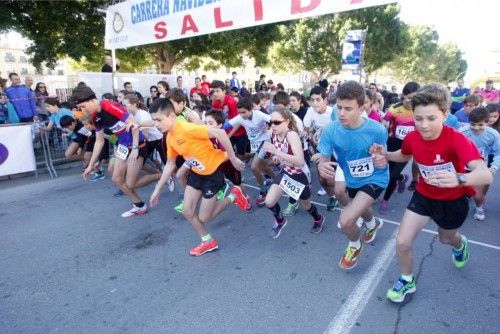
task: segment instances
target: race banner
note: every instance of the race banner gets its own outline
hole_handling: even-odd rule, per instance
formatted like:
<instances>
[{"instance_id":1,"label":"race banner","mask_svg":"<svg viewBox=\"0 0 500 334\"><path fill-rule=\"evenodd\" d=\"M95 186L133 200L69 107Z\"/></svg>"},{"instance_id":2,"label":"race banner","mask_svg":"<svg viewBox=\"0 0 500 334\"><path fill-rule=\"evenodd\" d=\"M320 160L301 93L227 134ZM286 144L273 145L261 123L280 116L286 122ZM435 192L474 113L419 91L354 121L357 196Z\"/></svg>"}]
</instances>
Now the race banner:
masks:
<instances>
[{"instance_id":1,"label":"race banner","mask_svg":"<svg viewBox=\"0 0 500 334\"><path fill-rule=\"evenodd\" d=\"M303 18L340 12L397 2L396 0L129 0L106 8L105 49L117 49L169 41L225 31Z\"/></svg>"},{"instance_id":2,"label":"race banner","mask_svg":"<svg viewBox=\"0 0 500 334\"><path fill-rule=\"evenodd\" d=\"M361 69L362 65L362 56L365 34L365 30L351 30L346 33L346 37L344 41L342 55L342 69L353 70L353 74Z\"/></svg>"},{"instance_id":3,"label":"race banner","mask_svg":"<svg viewBox=\"0 0 500 334\"><path fill-rule=\"evenodd\" d=\"M15 125L13 126L0 126L0 176L4 176L37 170L33 147L31 125Z\"/></svg>"}]
</instances>

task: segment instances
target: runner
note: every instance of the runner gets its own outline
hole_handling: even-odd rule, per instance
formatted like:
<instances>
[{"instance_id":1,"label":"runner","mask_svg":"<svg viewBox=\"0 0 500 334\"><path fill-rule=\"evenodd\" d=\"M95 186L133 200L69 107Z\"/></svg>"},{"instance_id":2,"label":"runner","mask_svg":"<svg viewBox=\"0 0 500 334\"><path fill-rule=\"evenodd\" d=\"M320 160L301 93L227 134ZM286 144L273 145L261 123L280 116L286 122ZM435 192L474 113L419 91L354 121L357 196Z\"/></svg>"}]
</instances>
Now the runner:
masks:
<instances>
[{"instance_id":1,"label":"runner","mask_svg":"<svg viewBox=\"0 0 500 334\"><path fill-rule=\"evenodd\" d=\"M242 179L241 172L234 168L233 164L228 159L219 167L220 171L224 174L225 178L230 181L234 185L240 187L243 194L245 194L244 187L242 183ZM224 127L225 119L224 114L218 110L214 110L206 113L206 123L208 127L222 129L223 125ZM223 200L226 196L227 192L229 189L229 185L226 181L223 186L217 194L217 200ZM212 144L213 142L215 148L224 151L224 148L218 140L214 138L211 138ZM252 205L250 202L249 196L245 195L246 199L247 197L248 204L244 211L249 212L252 210Z\"/></svg>"},{"instance_id":2,"label":"runner","mask_svg":"<svg viewBox=\"0 0 500 334\"><path fill-rule=\"evenodd\" d=\"M413 119L413 115L411 103L412 98L420 87L418 83L414 82L408 82L403 89L403 100L389 108L384 118L389 129L389 135L387 143L387 150L391 152L399 150L406 135L415 129L415 123ZM396 162L389 162L389 170L390 176L389 183L385 192L382 200L379 205L379 213L384 215L388 213L389 207L388 202L396 188L399 193L403 193L406 188L406 184L409 178L408 174L402 174L407 162L400 163Z\"/></svg>"},{"instance_id":3,"label":"runner","mask_svg":"<svg viewBox=\"0 0 500 334\"><path fill-rule=\"evenodd\" d=\"M287 220L282 213L278 202L284 192L295 199L300 201L302 206L313 218L313 225L311 229L311 233L320 233L323 228L325 220L323 216L319 214L315 205L311 203L309 199L311 195L310 186L311 178L309 169L304 159L302 144L298 132L293 113L287 108L280 106L276 106L274 111L271 116L272 139L272 143L265 142L262 148L273 156L273 161L281 166L283 173L277 177L278 181L271 186L265 201L266 206L271 210L275 218L273 229L273 238L278 238L284 228L287 224Z\"/></svg>"},{"instance_id":4,"label":"runner","mask_svg":"<svg viewBox=\"0 0 500 334\"><path fill-rule=\"evenodd\" d=\"M311 106L308 110L304 118L304 131L308 133L310 142L309 142L312 147L311 151L315 153L322 130L329 124L331 123L331 116L333 112L333 107L327 105L327 91L322 87L317 86L310 90L310 102ZM321 186L317 194L321 196L327 194L329 198L327 205L327 210L332 212L338 203L338 202L335 196L335 192L334 188L335 184L333 179L328 179L319 175L319 182Z\"/></svg>"},{"instance_id":5,"label":"runner","mask_svg":"<svg viewBox=\"0 0 500 334\"><path fill-rule=\"evenodd\" d=\"M255 177L260 190L259 194L256 200L256 206L262 206L265 204L265 199L269 186L272 182L274 175L272 168L270 168L267 160L265 160L266 156L266 152L262 148L263 142L270 142L270 137L267 124L270 119L269 115L254 109L251 99L247 97L241 97L237 104L239 115L229 120L228 124L233 127L228 135L231 139L233 134L237 132L242 125L246 132L250 142L250 153L252 154L251 169Z\"/></svg>"},{"instance_id":6,"label":"runner","mask_svg":"<svg viewBox=\"0 0 500 334\"><path fill-rule=\"evenodd\" d=\"M339 222L342 230L349 240L344 256L340 260L339 264L342 269L349 270L356 266L364 243L370 243L375 239L377 230L383 226L383 222L373 217L372 205L388 184L389 178L387 167L375 168L369 152L372 143L377 143L385 147L387 140L387 131L380 123L362 117L365 94L364 88L358 83L354 81L347 81L340 86L337 91L337 102L339 121L332 122L323 129L318 148L320 155L319 171L322 178L335 179L335 168L338 164L344 172L348 194L351 200L339 217ZM361 217L364 222L364 228L365 234L362 239L358 219L361 223ZM337 163L330 160L333 154L337 155Z\"/></svg>"},{"instance_id":7,"label":"runner","mask_svg":"<svg viewBox=\"0 0 500 334\"><path fill-rule=\"evenodd\" d=\"M472 110L469 116L469 124L459 130L463 134L473 142L480 152L482 157L488 165L490 171L494 176L500 167L500 134L495 130L488 126L490 115L487 109L483 107L479 107ZM489 185L481 185L475 187L475 191L474 200L476 205L475 212L473 216L476 220L481 221L485 220L484 204L489 187ZM488 158L491 154L493 158L490 164Z\"/></svg>"},{"instance_id":8,"label":"runner","mask_svg":"<svg viewBox=\"0 0 500 334\"><path fill-rule=\"evenodd\" d=\"M202 120L197 112L193 111L187 107L187 97L184 93L182 89L177 88L173 88L167 93L166 98L170 100L175 109L176 119L182 122L188 122L196 124L203 124ZM185 160L182 155L178 155L176 159L176 173L177 179L180 185L183 192L184 192L187 183L187 179L190 167L188 166L183 167ZM173 209L179 213L183 213L183 200L178 204ZM166 141L166 136L164 148L167 148ZM169 180L169 188L172 183Z\"/></svg>"},{"instance_id":9,"label":"runner","mask_svg":"<svg viewBox=\"0 0 500 334\"><path fill-rule=\"evenodd\" d=\"M468 213L468 197L474 193L472 186L491 184L492 177L474 144L464 136L452 128L443 125L449 105L450 95L445 86L432 84L424 86L412 99L412 105L416 129L405 137L401 150L394 152L388 152L380 145L373 145L372 149L374 164L379 167L390 161L401 162L409 161L413 157L418 164L420 175L418 183L402 219L397 236L397 248L402 274L391 289L387 293L387 298L394 302L403 302L406 295L416 291L415 277L413 275L413 256L412 245L418 235L431 219L437 223L440 242L452 246L452 259L455 267L462 268L469 259L467 239L457 231L465 220ZM466 166L471 172L466 174Z\"/></svg>"},{"instance_id":10,"label":"runner","mask_svg":"<svg viewBox=\"0 0 500 334\"><path fill-rule=\"evenodd\" d=\"M108 129L118 136L118 148L116 152L117 159L114 163L114 168L112 178L119 188L131 199L133 206L129 211L124 212L121 216L126 218L147 213L147 206L141 199L135 190L137 186L137 179L147 152L144 141L144 136L140 133L138 125L132 116L120 105L111 101L98 101L94 92L88 86L82 86L74 88L72 98L79 108L83 108L93 116L93 123L96 127L96 141L94 145L94 149L88 166L83 173L84 179L87 179L89 174L93 171L93 166L97 161L104 144L104 138L103 129ZM156 179L150 175L148 179L144 179L142 183L144 187L148 182L152 182Z\"/></svg>"},{"instance_id":11,"label":"runner","mask_svg":"<svg viewBox=\"0 0 500 334\"><path fill-rule=\"evenodd\" d=\"M183 214L197 232L201 239L201 243L188 252L193 256L200 256L207 252L218 249L218 243L208 232L205 226L219 214L231 203L235 203L242 211L248 207L248 201L237 186L233 187L230 194L221 201L216 201L215 195L224 184L224 176L218 168L228 159L238 171L243 171L245 166L243 162L236 157L227 134L222 130L201 125L178 121L172 103L167 99L159 99L151 106L151 113L159 130L167 134L167 163L151 197L150 202L152 206L157 205L161 190L176 168L175 158L182 155L189 163L191 170L188 176L187 184L184 194L184 203ZM215 149L209 138L214 138L218 140L225 150L225 152ZM196 210L201 197L200 211Z\"/></svg>"}]
</instances>

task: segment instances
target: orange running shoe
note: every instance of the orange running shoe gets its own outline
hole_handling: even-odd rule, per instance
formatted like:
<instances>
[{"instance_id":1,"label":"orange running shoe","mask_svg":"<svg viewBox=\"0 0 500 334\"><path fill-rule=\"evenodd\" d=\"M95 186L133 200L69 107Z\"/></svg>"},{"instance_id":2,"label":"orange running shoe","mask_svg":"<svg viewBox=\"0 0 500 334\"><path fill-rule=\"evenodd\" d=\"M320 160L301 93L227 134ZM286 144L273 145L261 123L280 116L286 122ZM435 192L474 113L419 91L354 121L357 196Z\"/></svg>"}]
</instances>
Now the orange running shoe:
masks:
<instances>
[{"instance_id":1,"label":"orange running shoe","mask_svg":"<svg viewBox=\"0 0 500 334\"><path fill-rule=\"evenodd\" d=\"M189 252L191 256L200 256L208 252L218 249L218 242L214 239L213 239L209 242L202 242L197 246L191 249Z\"/></svg>"},{"instance_id":2,"label":"orange running shoe","mask_svg":"<svg viewBox=\"0 0 500 334\"><path fill-rule=\"evenodd\" d=\"M234 204L238 206L242 211L246 211L248 207L249 203L247 198L243 193L240 187L236 186L233 186L232 190L231 188L231 193L234 194L235 198Z\"/></svg>"},{"instance_id":3,"label":"orange running shoe","mask_svg":"<svg viewBox=\"0 0 500 334\"><path fill-rule=\"evenodd\" d=\"M347 270L353 269L357 264L358 260L358 258L363 248L363 243L361 243L361 247L357 249L353 247L348 246L346 249L344 256L340 259L339 265L342 269Z\"/></svg>"}]
</instances>

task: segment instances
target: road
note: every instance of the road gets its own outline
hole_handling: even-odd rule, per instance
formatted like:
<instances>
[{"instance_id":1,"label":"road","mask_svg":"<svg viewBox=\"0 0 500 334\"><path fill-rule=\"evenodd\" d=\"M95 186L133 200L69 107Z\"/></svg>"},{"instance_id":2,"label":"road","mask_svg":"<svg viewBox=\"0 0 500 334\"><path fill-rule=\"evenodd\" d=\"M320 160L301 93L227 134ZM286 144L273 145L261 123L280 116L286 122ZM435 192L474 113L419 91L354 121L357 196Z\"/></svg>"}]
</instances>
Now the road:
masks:
<instances>
[{"instance_id":1,"label":"road","mask_svg":"<svg viewBox=\"0 0 500 334\"><path fill-rule=\"evenodd\" d=\"M327 212L323 204L320 208L329 221L326 229L320 235L310 234L310 217L302 210L292 217L279 239L270 239L272 216L268 209L259 208L248 214L231 207L209 225L210 233L219 240L220 250L197 258L190 257L187 252L200 241L184 218L173 210L178 201L177 193L163 192L159 206L146 215L125 220L119 215L130 207L125 197L113 198L114 187L109 177L104 181L83 183L76 167L58 179L33 182L33 178L0 182L0 333L11 333L324 333L500 333L500 287L496 282L500 274L500 184L498 176L488 196L486 222L478 223L472 220L472 211L462 230L470 240L470 263L460 271L452 265L450 248L440 244L433 223L418 238L415 244L415 273L417 277L417 291L409 303L396 305L386 301L385 294L399 274L394 245L394 234L411 193L395 194L391 200L391 211L384 217L385 223L374 243L365 247L357 267L346 273L337 266L346 245L346 239L336 227L339 211ZM153 189L149 186L139 192L145 200ZM326 198L314 195L314 201L326 204ZM246 182L255 184L250 174L245 172ZM256 189L247 188L251 195L257 195Z\"/></svg>"}]
</instances>

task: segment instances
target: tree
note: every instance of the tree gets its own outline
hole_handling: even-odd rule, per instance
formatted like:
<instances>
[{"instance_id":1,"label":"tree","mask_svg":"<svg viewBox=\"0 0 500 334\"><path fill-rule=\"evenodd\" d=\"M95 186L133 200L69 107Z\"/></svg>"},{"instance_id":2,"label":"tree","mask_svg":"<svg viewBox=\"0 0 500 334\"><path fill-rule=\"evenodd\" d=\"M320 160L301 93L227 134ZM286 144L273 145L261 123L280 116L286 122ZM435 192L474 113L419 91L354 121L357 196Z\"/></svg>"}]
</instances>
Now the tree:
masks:
<instances>
[{"instance_id":1,"label":"tree","mask_svg":"<svg viewBox=\"0 0 500 334\"><path fill-rule=\"evenodd\" d=\"M438 45L439 37L437 32L431 28L426 26L409 27L407 32L409 36L410 44L395 60L387 64L385 69L394 78L402 82L413 81L417 81L421 83L436 82L446 83L455 80L456 77L467 69L467 63L462 57L462 53L455 44L451 44Z\"/></svg>"},{"instance_id":2,"label":"tree","mask_svg":"<svg viewBox=\"0 0 500 334\"><path fill-rule=\"evenodd\" d=\"M26 51L33 56L32 62L39 69L42 63L52 68L60 58L69 57L78 62L81 68L97 70L102 66L103 56L110 53L104 49L104 19L95 9L107 7L113 0L100 1L94 0L66 1L27 1L5 0L0 3L0 30L16 30L33 42ZM185 60L187 66L193 67L204 57L212 57L211 66L237 66L241 64L244 52L255 58L258 64L266 63L269 45L279 36L278 25L266 25L179 40L174 41L119 50L119 57L122 62L122 71L135 71L140 70L154 63L160 73L170 73L175 65Z\"/></svg>"},{"instance_id":3,"label":"tree","mask_svg":"<svg viewBox=\"0 0 500 334\"><path fill-rule=\"evenodd\" d=\"M300 20L295 24L280 30L284 37L273 45L271 56L272 62L274 67L281 70L307 70L313 72L318 80L339 72L341 68L341 58L344 39L347 31L357 29L368 29L365 46L364 65L365 71L369 73L381 67L386 63L394 58L398 51L404 48L407 42L404 25L398 18L399 6L395 5L386 5L347 12Z\"/></svg>"}]
</instances>

